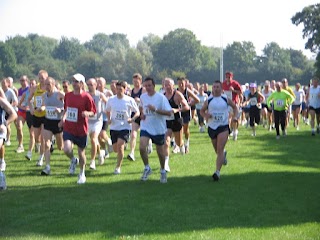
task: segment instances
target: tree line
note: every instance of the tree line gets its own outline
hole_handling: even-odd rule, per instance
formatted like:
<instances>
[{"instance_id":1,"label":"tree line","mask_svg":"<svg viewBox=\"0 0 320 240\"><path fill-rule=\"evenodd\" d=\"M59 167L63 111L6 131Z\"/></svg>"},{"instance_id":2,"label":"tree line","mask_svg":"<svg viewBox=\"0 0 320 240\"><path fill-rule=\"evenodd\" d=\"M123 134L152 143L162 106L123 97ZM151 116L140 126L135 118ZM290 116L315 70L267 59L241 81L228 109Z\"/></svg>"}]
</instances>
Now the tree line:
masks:
<instances>
[{"instance_id":1,"label":"tree line","mask_svg":"<svg viewBox=\"0 0 320 240\"><path fill-rule=\"evenodd\" d=\"M24 74L33 79L41 68L47 70L51 76L59 80L67 79L76 72L80 72L86 77L102 76L109 80L116 79L129 81L134 72L139 72L144 76L151 75L160 82L165 77L169 76L173 78L186 77L192 82L206 82L210 83L220 78L220 47L202 45L193 32L187 29L177 29L171 31L162 38L153 34L146 35L136 46L131 46L125 34L115 33L109 35L102 33L95 34L91 40L82 44L77 38L61 37L60 40L32 33L24 37L19 35L7 38L4 42L0 42L0 77L11 76L16 79ZM232 71L239 83L252 82L262 82L267 79L273 79L278 80L285 77L290 80L290 84L297 82L308 84L310 79L320 71L320 55L318 54L316 60L310 60L299 50L281 48L276 42L267 43L263 49L261 55L257 55L254 44L249 41L239 42L235 41L223 49L224 70ZM295 24L305 23L310 14L302 14L309 9L304 8L302 12L295 15L291 20ZM305 48L316 52L319 48L319 42L312 42ZM320 9L318 4L312 6L316 11ZM315 37L319 37L315 28ZM309 31L303 35L308 37Z\"/></svg>"}]
</instances>

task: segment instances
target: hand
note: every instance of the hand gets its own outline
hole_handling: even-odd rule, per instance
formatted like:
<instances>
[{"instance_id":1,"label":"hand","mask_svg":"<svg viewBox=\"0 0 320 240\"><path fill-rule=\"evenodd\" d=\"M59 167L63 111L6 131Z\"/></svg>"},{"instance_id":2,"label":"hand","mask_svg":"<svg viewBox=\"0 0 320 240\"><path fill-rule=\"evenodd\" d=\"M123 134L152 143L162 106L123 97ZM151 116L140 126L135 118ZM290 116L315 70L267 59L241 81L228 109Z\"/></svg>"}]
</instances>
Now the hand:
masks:
<instances>
[{"instance_id":1,"label":"hand","mask_svg":"<svg viewBox=\"0 0 320 240\"><path fill-rule=\"evenodd\" d=\"M151 111L154 112L156 110L155 106L151 105L147 105L146 107Z\"/></svg>"},{"instance_id":2,"label":"hand","mask_svg":"<svg viewBox=\"0 0 320 240\"><path fill-rule=\"evenodd\" d=\"M229 90L233 92L234 90L234 89L231 85L229 89Z\"/></svg>"},{"instance_id":3,"label":"hand","mask_svg":"<svg viewBox=\"0 0 320 240\"><path fill-rule=\"evenodd\" d=\"M127 121L129 124L133 122L134 122L133 118L128 118Z\"/></svg>"}]
</instances>

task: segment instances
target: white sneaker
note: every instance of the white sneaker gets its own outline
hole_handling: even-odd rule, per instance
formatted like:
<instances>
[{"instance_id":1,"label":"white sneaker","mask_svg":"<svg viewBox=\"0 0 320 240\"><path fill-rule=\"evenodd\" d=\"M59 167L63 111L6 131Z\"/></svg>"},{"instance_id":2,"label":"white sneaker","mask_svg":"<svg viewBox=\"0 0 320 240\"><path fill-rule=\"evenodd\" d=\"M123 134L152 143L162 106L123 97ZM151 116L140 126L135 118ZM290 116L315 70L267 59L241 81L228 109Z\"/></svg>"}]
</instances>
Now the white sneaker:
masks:
<instances>
[{"instance_id":1,"label":"white sneaker","mask_svg":"<svg viewBox=\"0 0 320 240\"><path fill-rule=\"evenodd\" d=\"M162 172L161 171L160 178L160 183L167 183L167 175L166 171Z\"/></svg>"},{"instance_id":2,"label":"white sneaker","mask_svg":"<svg viewBox=\"0 0 320 240\"><path fill-rule=\"evenodd\" d=\"M77 165L79 161L78 158L75 158L71 159L70 163L69 172L71 175L75 174L76 166Z\"/></svg>"},{"instance_id":3,"label":"white sneaker","mask_svg":"<svg viewBox=\"0 0 320 240\"><path fill-rule=\"evenodd\" d=\"M0 163L0 171L3 172L6 170L6 165L5 160L2 160Z\"/></svg>"},{"instance_id":4,"label":"white sneaker","mask_svg":"<svg viewBox=\"0 0 320 240\"><path fill-rule=\"evenodd\" d=\"M0 190L6 190L7 189L6 180L4 172L1 171L0 174Z\"/></svg>"},{"instance_id":5,"label":"white sneaker","mask_svg":"<svg viewBox=\"0 0 320 240\"><path fill-rule=\"evenodd\" d=\"M41 175L50 175L51 171L50 170L50 166L47 166L42 170Z\"/></svg>"},{"instance_id":6,"label":"white sneaker","mask_svg":"<svg viewBox=\"0 0 320 240\"><path fill-rule=\"evenodd\" d=\"M277 135L276 138L278 141L280 139L280 135Z\"/></svg>"},{"instance_id":7,"label":"white sneaker","mask_svg":"<svg viewBox=\"0 0 320 240\"><path fill-rule=\"evenodd\" d=\"M114 173L115 175L119 175L121 172L120 168L115 168Z\"/></svg>"},{"instance_id":8,"label":"white sneaker","mask_svg":"<svg viewBox=\"0 0 320 240\"><path fill-rule=\"evenodd\" d=\"M134 154L130 153L129 155L128 153L127 159L131 161L135 161L135 157Z\"/></svg>"},{"instance_id":9,"label":"white sneaker","mask_svg":"<svg viewBox=\"0 0 320 240\"><path fill-rule=\"evenodd\" d=\"M10 141L6 141L5 144L7 146L11 146L11 141L9 140Z\"/></svg>"},{"instance_id":10,"label":"white sneaker","mask_svg":"<svg viewBox=\"0 0 320 240\"><path fill-rule=\"evenodd\" d=\"M26 157L27 160L31 161L32 155L33 154L29 151L28 151L25 157Z\"/></svg>"},{"instance_id":11,"label":"white sneaker","mask_svg":"<svg viewBox=\"0 0 320 240\"><path fill-rule=\"evenodd\" d=\"M90 165L90 169L96 170L96 167L95 160L91 160Z\"/></svg>"},{"instance_id":12,"label":"white sneaker","mask_svg":"<svg viewBox=\"0 0 320 240\"><path fill-rule=\"evenodd\" d=\"M183 144L180 148L180 153L183 155L185 155L186 151L186 149L184 145Z\"/></svg>"},{"instance_id":13,"label":"white sneaker","mask_svg":"<svg viewBox=\"0 0 320 240\"><path fill-rule=\"evenodd\" d=\"M111 153L113 152L112 140L111 142L110 138L107 144L108 144L108 152Z\"/></svg>"},{"instance_id":14,"label":"white sneaker","mask_svg":"<svg viewBox=\"0 0 320 240\"><path fill-rule=\"evenodd\" d=\"M147 151L148 155L152 153L153 151L152 141L151 143L149 140L149 143L147 147Z\"/></svg>"},{"instance_id":15,"label":"white sneaker","mask_svg":"<svg viewBox=\"0 0 320 240\"><path fill-rule=\"evenodd\" d=\"M298 131L300 130L298 125L296 128L297 132Z\"/></svg>"},{"instance_id":16,"label":"white sneaker","mask_svg":"<svg viewBox=\"0 0 320 240\"><path fill-rule=\"evenodd\" d=\"M165 165L164 168L166 172L170 172L170 168L168 162L169 161L165 161Z\"/></svg>"},{"instance_id":17,"label":"white sneaker","mask_svg":"<svg viewBox=\"0 0 320 240\"><path fill-rule=\"evenodd\" d=\"M175 154L179 152L180 152L180 150L179 146L176 145L172 151L172 153L176 153Z\"/></svg>"},{"instance_id":18,"label":"white sneaker","mask_svg":"<svg viewBox=\"0 0 320 240\"><path fill-rule=\"evenodd\" d=\"M17 153L21 153L25 151L23 147L24 146L19 146L16 150Z\"/></svg>"},{"instance_id":19,"label":"white sneaker","mask_svg":"<svg viewBox=\"0 0 320 240\"><path fill-rule=\"evenodd\" d=\"M236 141L238 136L238 130L235 130L233 134L233 140Z\"/></svg>"},{"instance_id":20,"label":"white sneaker","mask_svg":"<svg viewBox=\"0 0 320 240\"><path fill-rule=\"evenodd\" d=\"M77 184L84 184L86 182L86 178L85 174L80 174L79 173L78 178Z\"/></svg>"},{"instance_id":21,"label":"white sneaker","mask_svg":"<svg viewBox=\"0 0 320 240\"><path fill-rule=\"evenodd\" d=\"M36 166L42 166L43 164L43 158L39 158L36 164Z\"/></svg>"},{"instance_id":22,"label":"white sneaker","mask_svg":"<svg viewBox=\"0 0 320 240\"><path fill-rule=\"evenodd\" d=\"M100 153L98 160L99 165L103 165L105 160L104 159L104 155L103 155Z\"/></svg>"},{"instance_id":23,"label":"white sneaker","mask_svg":"<svg viewBox=\"0 0 320 240\"><path fill-rule=\"evenodd\" d=\"M143 174L141 178L142 181L146 181L148 178L148 177L152 172L151 168L145 168Z\"/></svg>"}]
</instances>

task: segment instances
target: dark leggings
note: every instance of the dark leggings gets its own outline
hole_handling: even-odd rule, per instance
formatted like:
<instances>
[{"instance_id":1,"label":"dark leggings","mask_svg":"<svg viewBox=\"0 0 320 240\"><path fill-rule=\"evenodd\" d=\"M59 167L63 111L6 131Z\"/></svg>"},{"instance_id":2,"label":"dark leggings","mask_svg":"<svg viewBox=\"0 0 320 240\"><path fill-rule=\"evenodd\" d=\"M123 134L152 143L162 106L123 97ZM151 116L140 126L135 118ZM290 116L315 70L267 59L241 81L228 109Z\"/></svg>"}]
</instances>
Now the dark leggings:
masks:
<instances>
[{"instance_id":1,"label":"dark leggings","mask_svg":"<svg viewBox=\"0 0 320 240\"><path fill-rule=\"evenodd\" d=\"M281 130L284 131L285 129L286 116L287 116L286 110L279 111L275 110L274 111L274 118L276 131L277 135L280 135L279 130L279 124L281 124Z\"/></svg>"}]
</instances>

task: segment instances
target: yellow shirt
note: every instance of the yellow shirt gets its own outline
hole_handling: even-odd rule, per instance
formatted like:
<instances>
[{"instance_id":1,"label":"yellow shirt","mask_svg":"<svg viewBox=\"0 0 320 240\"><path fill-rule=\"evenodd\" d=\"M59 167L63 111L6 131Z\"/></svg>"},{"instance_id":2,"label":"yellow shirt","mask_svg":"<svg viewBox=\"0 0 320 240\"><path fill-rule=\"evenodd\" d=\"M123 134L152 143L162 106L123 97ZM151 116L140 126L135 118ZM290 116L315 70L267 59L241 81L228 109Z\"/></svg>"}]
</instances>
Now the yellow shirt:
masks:
<instances>
[{"instance_id":1,"label":"yellow shirt","mask_svg":"<svg viewBox=\"0 0 320 240\"><path fill-rule=\"evenodd\" d=\"M37 107L37 109L41 107L42 105L43 98L42 96L46 91L47 90L42 90L40 86L40 83L38 83L37 86L36 91L35 89L33 100L34 98L34 104L35 110ZM43 111L34 111L34 116L39 117L44 117L46 113L45 110Z\"/></svg>"}]
</instances>

